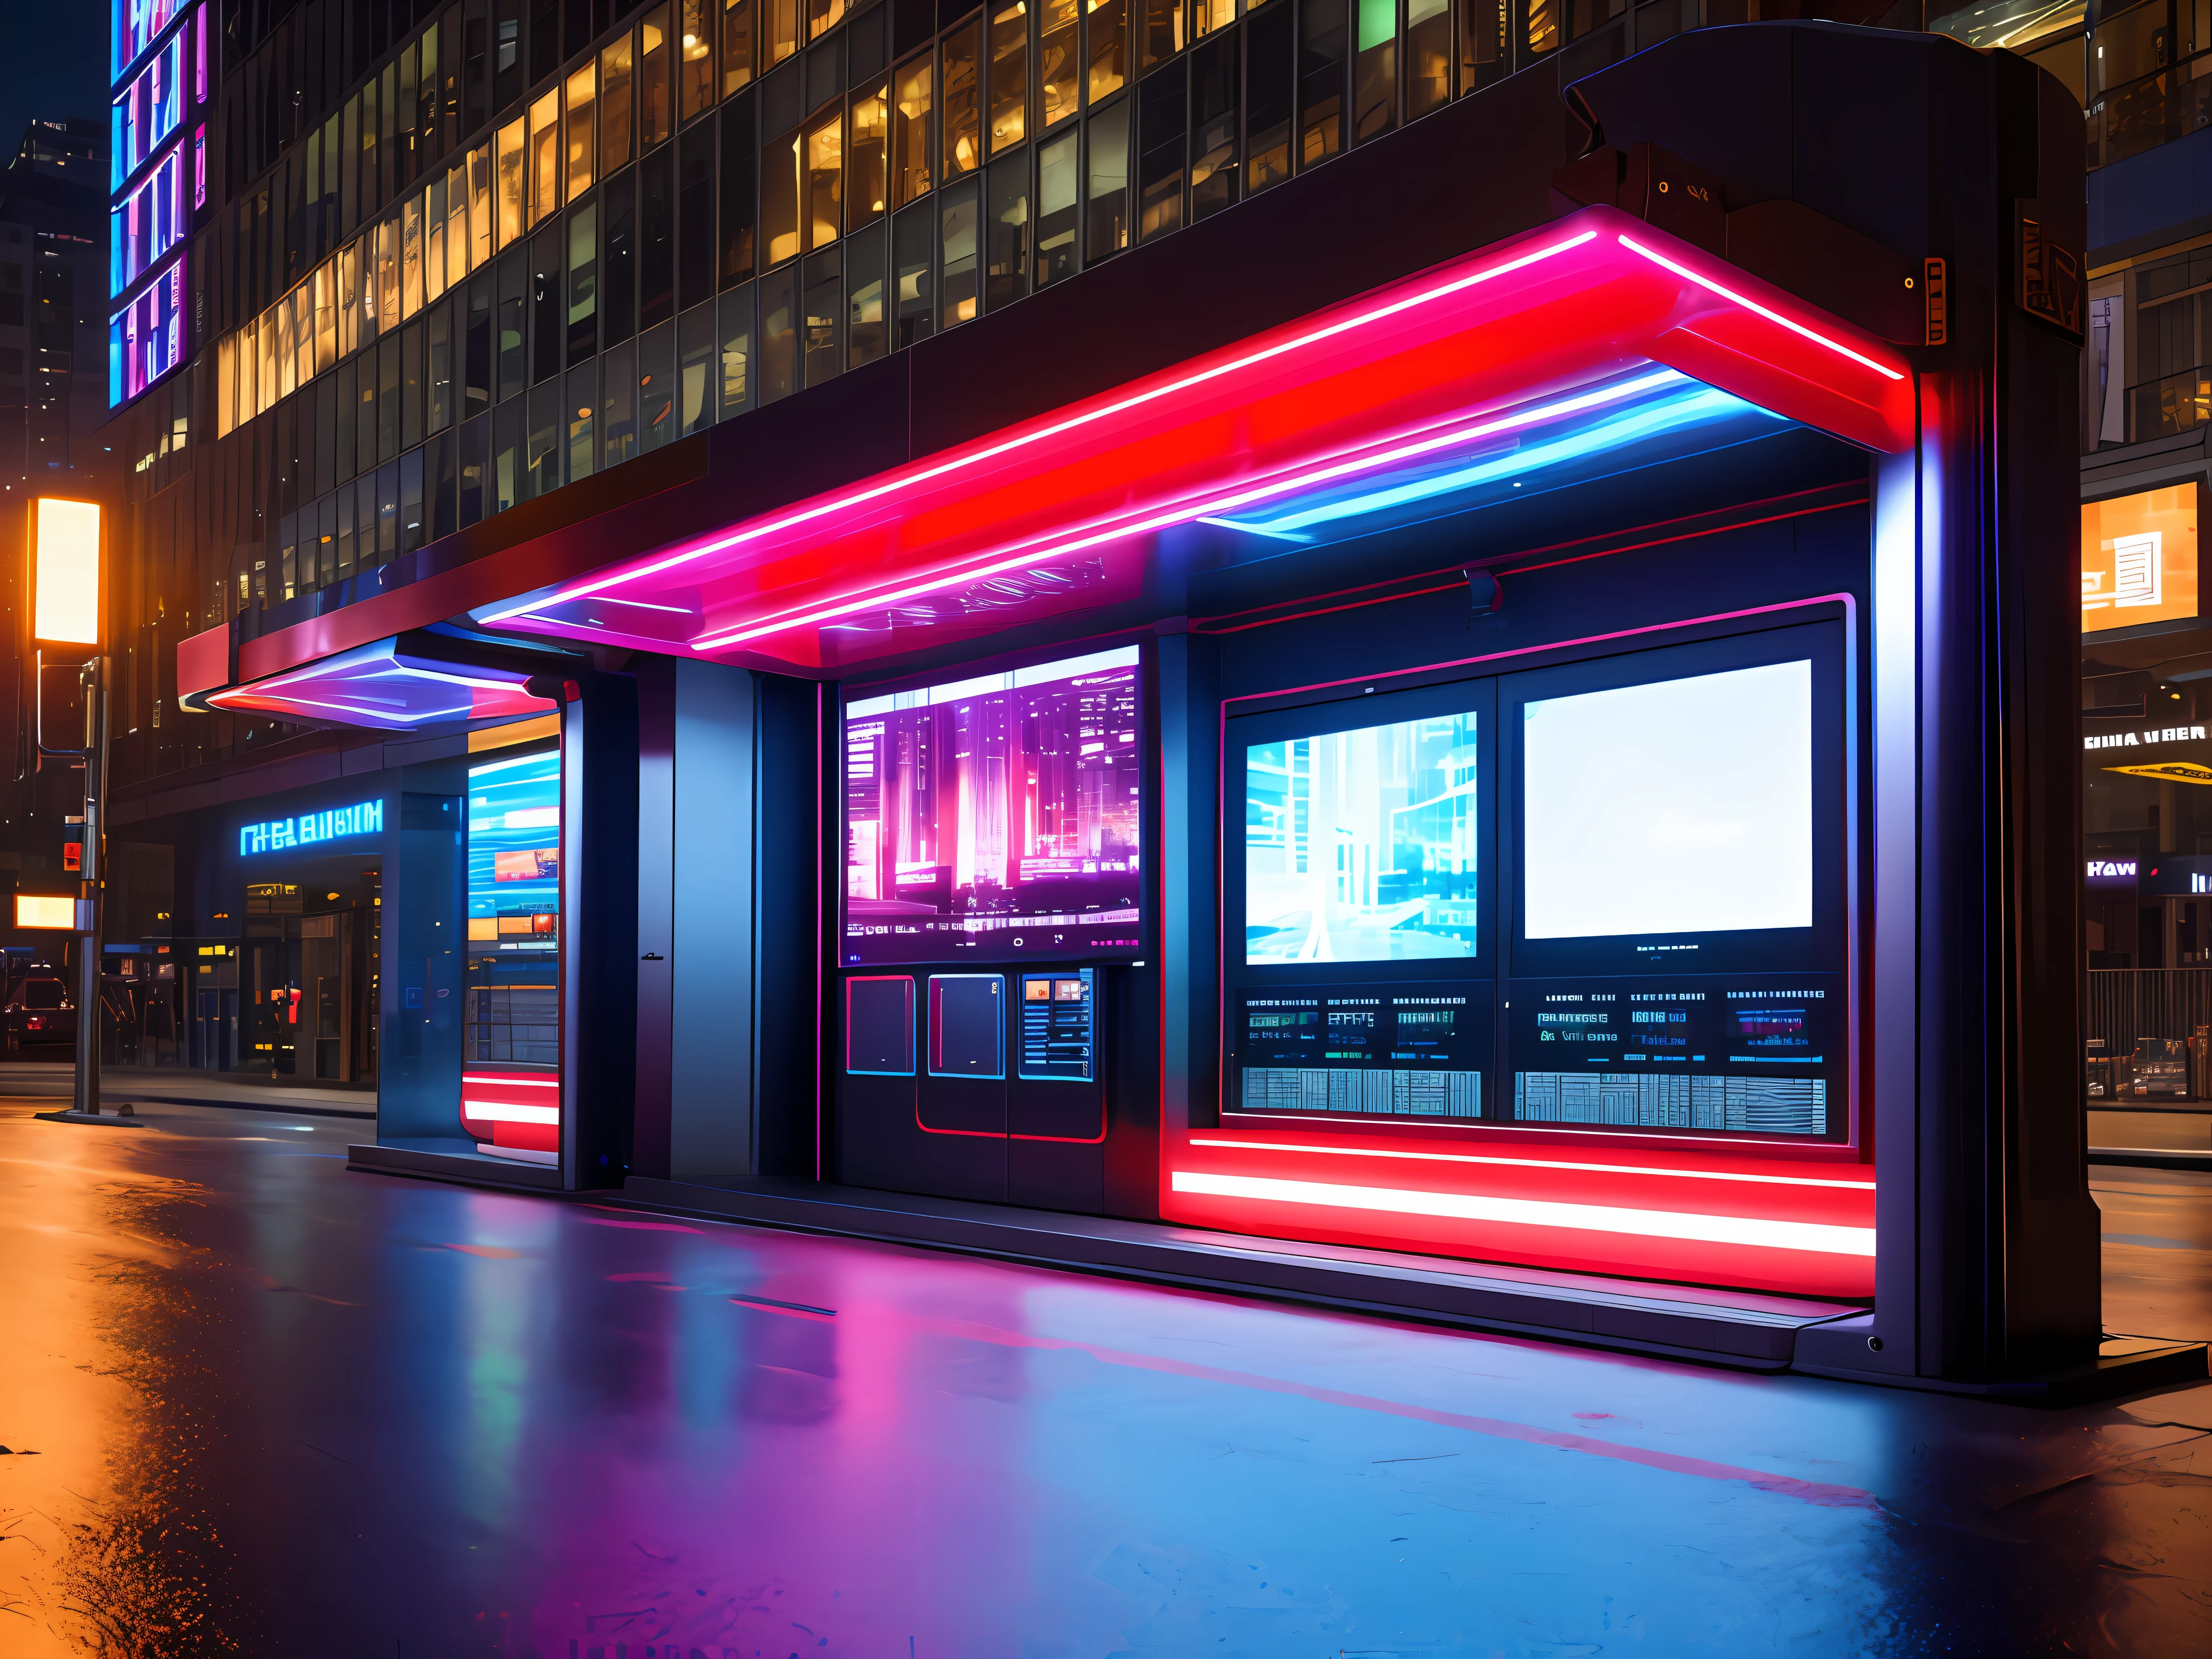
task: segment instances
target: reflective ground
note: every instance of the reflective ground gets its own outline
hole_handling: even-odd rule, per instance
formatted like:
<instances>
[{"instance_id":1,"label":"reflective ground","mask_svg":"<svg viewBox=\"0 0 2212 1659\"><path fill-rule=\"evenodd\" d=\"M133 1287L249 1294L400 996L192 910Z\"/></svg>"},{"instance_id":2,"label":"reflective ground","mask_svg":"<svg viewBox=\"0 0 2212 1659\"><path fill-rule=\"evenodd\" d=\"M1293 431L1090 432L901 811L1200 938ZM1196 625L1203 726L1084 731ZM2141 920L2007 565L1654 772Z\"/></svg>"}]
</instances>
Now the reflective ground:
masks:
<instances>
[{"instance_id":1,"label":"reflective ground","mask_svg":"<svg viewBox=\"0 0 2212 1659\"><path fill-rule=\"evenodd\" d=\"M884 1659L1088 1659L1091 1656L1984 1655L2212 1653L2212 1389L2054 1413L1792 1377L1762 1377L1189 1294L890 1248L669 1219L345 1171L342 1148L358 1126L186 1108L155 1109L140 1130L38 1123L32 1100L0 1105L0 1653L725 1659L842 1654ZM2102 1171L2112 1327L2166 1335L2212 1335L2212 1177Z\"/></svg>"}]
</instances>

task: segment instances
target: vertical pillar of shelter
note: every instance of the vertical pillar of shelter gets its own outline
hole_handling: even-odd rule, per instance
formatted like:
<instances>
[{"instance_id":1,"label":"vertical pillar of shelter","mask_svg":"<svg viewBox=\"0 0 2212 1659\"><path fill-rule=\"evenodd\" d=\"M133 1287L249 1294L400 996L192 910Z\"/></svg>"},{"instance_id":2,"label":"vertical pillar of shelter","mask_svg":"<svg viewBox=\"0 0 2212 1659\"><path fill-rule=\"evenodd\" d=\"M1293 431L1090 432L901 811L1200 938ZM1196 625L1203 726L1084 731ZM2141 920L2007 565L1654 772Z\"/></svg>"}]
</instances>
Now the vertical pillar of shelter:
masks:
<instances>
[{"instance_id":1,"label":"vertical pillar of shelter","mask_svg":"<svg viewBox=\"0 0 2212 1659\"><path fill-rule=\"evenodd\" d=\"M405 781L431 787L404 789L386 806L381 893L378 1135L383 1140L459 1136L465 969L465 779L459 766L410 769Z\"/></svg>"},{"instance_id":2,"label":"vertical pillar of shelter","mask_svg":"<svg viewBox=\"0 0 2212 1659\"><path fill-rule=\"evenodd\" d=\"M1951 342L1928 352L1921 463L1921 810L1917 1114L1917 1373L1943 1378L2014 1376L2093 1361L2100 1332L2100 1228L2087 1183L2078 1030L2082 965L2075 872L2080 854L2078 651L2079 262L2086 227L2078 117L2057 82L2016 58L1943 58L1942 76L1966 82L1948 119L1988 135L1975 144L1939 129L1930 228L1953 238ZM2073 260L2072 319L2047 312L2052 258Z\"/></svg>"}]
</instances>

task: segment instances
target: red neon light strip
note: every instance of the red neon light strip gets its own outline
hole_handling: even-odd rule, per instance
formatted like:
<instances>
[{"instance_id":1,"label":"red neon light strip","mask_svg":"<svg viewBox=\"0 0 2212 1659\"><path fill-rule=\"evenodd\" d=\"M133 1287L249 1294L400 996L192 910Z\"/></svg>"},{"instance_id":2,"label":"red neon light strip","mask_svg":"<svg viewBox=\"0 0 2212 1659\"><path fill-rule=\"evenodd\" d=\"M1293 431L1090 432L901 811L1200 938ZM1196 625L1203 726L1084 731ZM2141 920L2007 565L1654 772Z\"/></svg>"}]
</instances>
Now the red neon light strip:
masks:
<instances>
[{"instance_id":1,"label":"red neon light strip","mask_svg":"<svg viewBox=\"0 0 2212 1659\"><path fill-rule=\"evenodd\" d=\"M1633 1176L1655 1176L1813 1187L1875 1190L1874 1181L1561 1161L1516 1156L1494 1156L1422 1152L1357 1146L1240 1141L1192 1137L1188 1145L1261 1152L1370 1158L1614 1174Z\"/></svg>"}]
</instances>

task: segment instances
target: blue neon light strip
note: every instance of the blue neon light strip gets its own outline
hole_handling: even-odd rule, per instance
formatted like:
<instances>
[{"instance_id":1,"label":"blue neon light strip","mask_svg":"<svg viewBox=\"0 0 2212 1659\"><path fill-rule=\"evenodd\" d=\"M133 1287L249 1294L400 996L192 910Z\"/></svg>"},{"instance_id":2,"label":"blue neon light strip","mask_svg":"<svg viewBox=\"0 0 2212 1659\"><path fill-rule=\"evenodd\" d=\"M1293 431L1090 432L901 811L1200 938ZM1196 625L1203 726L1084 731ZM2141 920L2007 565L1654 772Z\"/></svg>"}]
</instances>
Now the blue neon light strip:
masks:
<instances>
[{"instance_id":1,"label":"blue neon light strip","mask_svg":"<svg viewBox=\"0 0 2212 1659\"><path fill-rule=\"evenodd\" d=\"M383 800L376 799L342 808L244 825L240 830L240 856L296 848L343 837L381 832L383 825Z\"/></svg>"},{"instance_id":2,"label":"blue neon light strip","mask_svg":"<svg viewBox=\"0 0 2212 1659\"><path fill-rule=\"evenodd\" d=\"M1730 395L1669 374L1674 388L1665 395L1540 443L1517 447L1478 461L1389 483L1344 494L1317 494L1305 497L1308 504L1262 519L1218 517L1206 521L1263 536L1292 538L1308 528L1397 507L1539 471L1642 441L1732 416L1761 416L1781 424L1783 419Z\"/></svg>"}]
</instances>

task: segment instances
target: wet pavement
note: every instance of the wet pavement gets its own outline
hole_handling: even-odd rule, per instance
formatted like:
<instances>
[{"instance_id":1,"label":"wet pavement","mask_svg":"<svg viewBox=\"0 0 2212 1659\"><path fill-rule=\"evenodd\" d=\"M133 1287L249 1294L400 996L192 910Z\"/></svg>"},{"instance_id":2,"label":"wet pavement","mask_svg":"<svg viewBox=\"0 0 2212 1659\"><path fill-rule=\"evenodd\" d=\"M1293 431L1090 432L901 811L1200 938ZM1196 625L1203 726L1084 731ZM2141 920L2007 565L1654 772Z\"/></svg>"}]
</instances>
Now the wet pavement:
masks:
<instances>
[{"instance_id":1,"label":"wet pavement","mask_svg":"<svg viewBox=\"0 0 2212 1659\"><path fill-rule=\"evenodd\" d=\"M2055 1413L1792 1376L1759 1376L928 1254L346 1171L348 1124L181 1107L149 1109L143 1129L38 1123L39 1100L1 1101L0 1653L675 1659L1087 1659L1092 1656L1649 1655L2199 1654L2212 1650L2212 1387ZM2101 1170L2110 1326L2163 1337L2212 1335L2212 1176Z\"/></svg>"}]
</instances>

